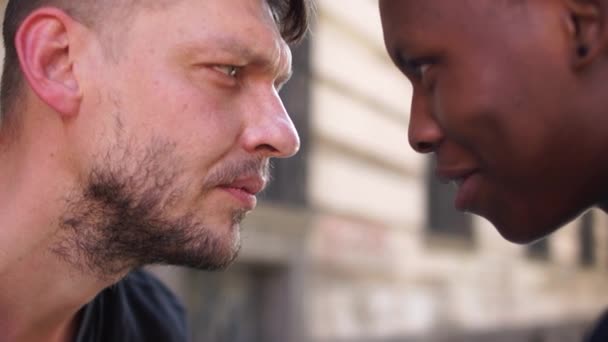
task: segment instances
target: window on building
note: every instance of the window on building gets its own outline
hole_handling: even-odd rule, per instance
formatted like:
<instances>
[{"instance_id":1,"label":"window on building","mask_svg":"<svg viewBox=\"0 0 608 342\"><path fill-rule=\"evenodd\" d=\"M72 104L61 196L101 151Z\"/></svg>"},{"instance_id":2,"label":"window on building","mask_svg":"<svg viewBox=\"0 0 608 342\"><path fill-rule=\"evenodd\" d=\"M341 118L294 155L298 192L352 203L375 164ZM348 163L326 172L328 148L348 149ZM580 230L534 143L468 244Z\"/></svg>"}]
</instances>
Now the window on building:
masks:
<instances>
[{"instance_id":1,"label":"window on building","mask_svg":"<svg viewBox=\"0 0 608 342\"><path fill-rule=\"evenodd\" d=\"M311 95L310 41L308 39L292 49L293 59L292 64L293 74L290 80L281 91L280 95L286 108L298 131L300 137L301 145L299 153L292 158L282 159L272 159L272 180L267 189L262 195L262 200L284 203L297 206L307 206L307 165L309 146L310 117Z\"/></svg>"},{"instance_id":2,"label":"window on building","mask_svg":"<svg viewBox=\"0 0 608 342\"><path fill-rule=\"evenodd\" d=\"M429 232L433 234L448 237L471 240L473 236L471 215L462 213L454 208L454 201L456 193L456 188L450 184L443 184L435 177L434 170L434 162L429 160L427 170L428 207L427 218Z\"/></svg>"},{"instance_id":3,"label":"window on building","mask_svg":"<svg viewBox=\"0 0 608 342\"><path fill-rule=\"evenodd\" d=\"M550 247L549 243L548 238L544 238L526 246L526 252L529 257L535 259L543 261L549 260L550 256Z\"/></svg>"},{"instance_id":4,"label":"window on building","mask_svg":"<svg viewBox=\"0 0 608 342\"><path fill-rule=\"evenodd\" d=\"M253 267L245 267L233 266L227 271L219 273L200 272L194 271L190 272L189 287L189 296L187 302L194 341L253 342L279 342L288 341L291 335L290 318L287 287L288 283L286 270L279 268Z\"/></svg>"},{"instance_id":5,"label":"window on building","mask_svg":"<svg viewBox=\"0 0 608 342\"><path fill-rule=\"evenodd\" d=\"M582 266L592 266L596 262L595 247L593 230L594 222L593 211L589 211L582 215L580 219L580 225L578 230L579 242L580 247L579 250L579 261Z\"/></svg>"}]
</instances>

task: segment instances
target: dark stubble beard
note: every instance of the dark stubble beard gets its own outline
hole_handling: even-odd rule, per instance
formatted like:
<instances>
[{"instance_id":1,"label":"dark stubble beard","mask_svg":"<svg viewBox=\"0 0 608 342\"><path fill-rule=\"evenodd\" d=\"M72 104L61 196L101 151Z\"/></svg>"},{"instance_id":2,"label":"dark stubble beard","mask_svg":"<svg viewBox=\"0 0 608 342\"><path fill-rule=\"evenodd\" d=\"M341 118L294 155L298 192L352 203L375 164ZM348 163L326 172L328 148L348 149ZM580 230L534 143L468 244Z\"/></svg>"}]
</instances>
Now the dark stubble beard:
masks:
<instances>
[{"instance_id":1,"label":"dark stubble beard","mask_svg":"<svg viewBox=\"0 0 608 342\"><path fill-rule=\"evenodd\" d=\"M193 213L183 213L176 217L172 215L176 201L184 194L186 185L177 186L175 182L179 175L180 162L175 155L175 145L155 140L137 159L132 146L117 153L107 155L91 171L84 187L68 197L66 211L59 221L61 241L53 247L53 252L81 270L90 272L103 279L110 279L124 274L134 268L149 264L165 264L186 266L204 270L222 270L234 261L240 248L238 227L247 212L240 210L234 210L231 231L220 235L208 227ZM268 173L268 164L258 160L249 160L227 165L223 170L210 176L216 184L236 178L239 174L251 172ZM117 161L116 154L120 155Z\"/></svg>"}]
</instances>

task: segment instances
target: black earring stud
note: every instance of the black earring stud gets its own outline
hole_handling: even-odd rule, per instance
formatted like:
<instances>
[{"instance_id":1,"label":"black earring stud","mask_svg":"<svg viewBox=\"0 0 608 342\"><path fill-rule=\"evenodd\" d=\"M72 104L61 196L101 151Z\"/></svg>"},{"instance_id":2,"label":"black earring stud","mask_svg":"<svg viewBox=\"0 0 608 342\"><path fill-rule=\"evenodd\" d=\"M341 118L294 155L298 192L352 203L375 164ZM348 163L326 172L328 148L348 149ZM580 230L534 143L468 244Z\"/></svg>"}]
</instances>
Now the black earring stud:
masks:
<instances>
[{"instance_id":1,"label":"black earring stud","mask_svg":"<svg viewBox=\"0 0 608 342\"><path fill-rule=\"evenodd\" d=\"M589 52L588 47L585 45L579 45L577 48L577 53L579 57L583 58L587 56Z\"/></svg>"}]
</instances>

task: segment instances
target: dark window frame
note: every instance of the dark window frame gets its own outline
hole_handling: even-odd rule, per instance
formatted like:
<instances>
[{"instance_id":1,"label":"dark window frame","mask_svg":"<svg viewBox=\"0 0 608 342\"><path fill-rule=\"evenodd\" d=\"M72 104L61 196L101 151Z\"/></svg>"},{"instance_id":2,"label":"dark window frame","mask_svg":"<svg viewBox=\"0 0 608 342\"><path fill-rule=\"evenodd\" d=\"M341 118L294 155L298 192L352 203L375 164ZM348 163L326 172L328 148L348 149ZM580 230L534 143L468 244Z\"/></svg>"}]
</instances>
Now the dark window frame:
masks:
<instances>
[{"instance_id":1,"label":"dark window frame","mask_svg":"<svg viewBox=\"0 0 608 342\"><path fill-rule=\"evenodd\" d=\"M546 238L541 239L530 244L526 245L526 254L529 258L534 259L540 261L549 261L550 257L550 250L549 237L544 237Z\"/></svg>"},{"instance_id":2,"label":"dark window frame","mask_svg":"<svg viewBox=\"0 0 608 342\"><path fill-rule=\"evenodd\" d=\"M595 265L597 261L597 257L595 247L595 240L594 231L593 231L595 223L593 211L589 211L580 216L580 226L578 227L579 249L579 264L584 267L591 267Z\"/></svg>"},{"instance_id":3,"label":"dark window frame","mask_svg":"<svg viewBox=\"0 0 608 342\"><path fill-rule=\"evenodd\" d=\"M444 184L439 181L434 173L435 163L430 157L427 163L426 181L427 197L427 203L426 224L428 236L432 239L449 240L469 244L474 241L473 220L472 215L460 212L454 206L454 202L456 191L455 187L450 184Z\"/></svg>"},{"instance_id":4,"label":"dark window frame","mask_svg":"<svg viewBox=\"0 0 608 342\"><path fill-rule=\"evenodd\" d=\"M292 63L293 73L291 78L280 92L284 105L292 120L298 132L301 144L299 152L294 157L283 159L272 159L271 183L261 196L262 201L300 207L308 207L309 201L307 194L308 180L308 161L310 141L310 121L312 85L311 80L311 43L309 37L298 45L292 48Z\"/></svg>"}]
</instances>

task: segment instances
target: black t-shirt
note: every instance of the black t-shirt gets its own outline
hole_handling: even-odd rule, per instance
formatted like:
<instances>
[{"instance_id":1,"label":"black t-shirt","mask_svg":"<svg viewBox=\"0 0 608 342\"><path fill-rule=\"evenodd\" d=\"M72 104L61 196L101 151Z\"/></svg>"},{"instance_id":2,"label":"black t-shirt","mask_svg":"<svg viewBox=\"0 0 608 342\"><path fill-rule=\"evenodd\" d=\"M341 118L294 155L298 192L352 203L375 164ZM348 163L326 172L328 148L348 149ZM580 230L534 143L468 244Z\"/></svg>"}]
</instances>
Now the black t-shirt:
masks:
<instances>
[{"instance_id":1,"label":"black t-shirt","mask_svg":"<svg viewBox=\"0 0 608 342\"><path fill-rule=\"evenodd\" d=\"M606 311L597 322L584 341L587 342L603 342L608 341L608 311Z\"/></svg>"},{"instance_id":2,"label":"black t-shirt","mask_svg":"<svg viewBox=\"0 0 608 342\"><path fill-rule=\"evenodd\" d=\"M131 273L121 281L98 294L95 299L83 308L80 328L75 342L179 342L190 341L185 311L178 299L156 278L142 270L138 270Z\"/></svg>"}]
</instances>

